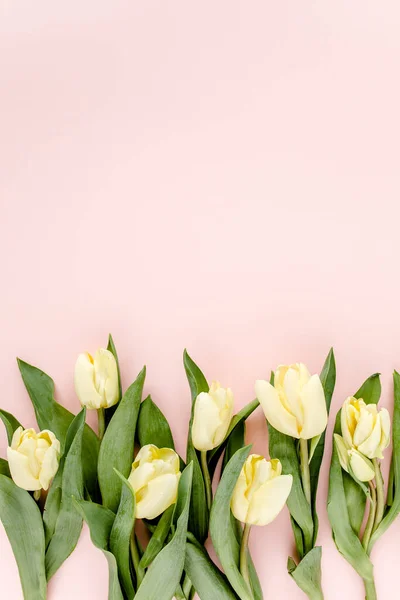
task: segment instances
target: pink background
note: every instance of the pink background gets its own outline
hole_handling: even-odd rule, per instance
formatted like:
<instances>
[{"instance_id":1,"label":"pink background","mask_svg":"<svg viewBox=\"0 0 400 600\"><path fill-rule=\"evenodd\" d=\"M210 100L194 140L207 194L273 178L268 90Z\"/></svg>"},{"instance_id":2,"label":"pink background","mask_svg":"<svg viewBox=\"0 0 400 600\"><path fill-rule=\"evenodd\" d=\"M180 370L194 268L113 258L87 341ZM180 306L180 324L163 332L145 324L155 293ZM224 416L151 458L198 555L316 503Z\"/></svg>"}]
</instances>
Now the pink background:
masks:
<instances>
[{"instance_id":1,"label":"pink background","mask_svg":"<svg viewBox=\"0 0 400 600\"><path fill-rule=\"evenodd\" d=\"M314 372L319 370L331 344L335 347L339 372L333 411L371 372L382 371L384 406L392 407L391 370L400 367L399 235L400 43L400 12L397 0L279 1L82 1L69 2L1 0L0 34L1 296L1 404L29 426L35 424L32 408L16 369L16 354L46 370L56 381L57 399L75 412L79 409L71 377L77 352L104 345L109 331L113 333L121 359L124 383L128 385L145 362L148 368L146 392L151 392L170 420L179 451L184 452L190 397L181 359L185 345L210 379L217 378L234 389L237 409L253 398L253 382L281 362L304 360ZM286 510L270 527L255 529L250 543L267 598L305 598L286 573L286 558L294 547ZM107 565L101 553L92 547L85 527L77 549L50 583L50 600L107 599ZM331 443L327 445L319 492L324 589L327 600L364 598L359 577L338 554L331 539L325 508ZM388 559L400 550L400 519L373 551L379 600L392 598L399 575ZM8 598L21 599L17 569L4 530L0 529L0 580ZM267 453L266 427L260 410L250 420L248 436L260 453ZM5 456L6 438L1 428L0 451Z\"/></svg>"}]
</instances>

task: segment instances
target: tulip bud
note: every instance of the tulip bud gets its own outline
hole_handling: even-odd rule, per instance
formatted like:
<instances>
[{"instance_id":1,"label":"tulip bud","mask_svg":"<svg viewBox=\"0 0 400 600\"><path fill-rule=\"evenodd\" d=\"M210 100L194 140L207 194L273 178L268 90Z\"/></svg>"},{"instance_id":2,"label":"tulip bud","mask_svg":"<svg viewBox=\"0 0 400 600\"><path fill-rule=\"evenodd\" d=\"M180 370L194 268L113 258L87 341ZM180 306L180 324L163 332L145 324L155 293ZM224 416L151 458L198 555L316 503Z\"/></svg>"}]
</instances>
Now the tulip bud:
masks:
<instances>
[{"instance_id":1,"label":"tulip bud","mask_svg":"<svg viewBox=\"0 0 400 600\"><path fill-rule=\"evenodd\" d=\"M347 473L351 472L359 481L364 482L371 481L375 476L375 471L372 462L357 450L353 448L347 448L342 437L338 434L334 434L335 444L341 466Z\"/></svg>"},{"instance_id":2,"label":"tulip bud","mask_svg":"<svg viewBox=\"0 0 400 600\"><path fill-rule=\"evenodd\" d=\"M292 475L282 475L282 466L278 458L268 461L262 456L252 454L247 459L242 469L234 489L231 501L231 510L236 519L250 525L266 525L273 521L284 507L292 487Z\"/></svg>"},{"instance_id":3,"label":"tulip bud","mask_svg":"<svg viewBox=\"0 0 400 600\"><path fill-rule=\"evenodd\" d=\"M354 448L360 453L370 459L378 458L383 459L383 450L390 444L390 417L388 412L384 407L378 411L376 404L367 404L361 399L357 399L353 397L349 397L344 402L341 413L341 426L343 439L344 443L348 449Z\"/></svg>"},{"instance_id":4,"label":"tulip bud","mask_svg":"<svg viewBox=\"0 0 400 600\"><path fill-rule=\"evenodd\" d=\"M47 430L42 431L37 434L34 429L28 429L24 430L23 427L18 427L15 431L12 438L11 445L7 449L7 457L12 478L16 485L28 491L38 491L42 489L47 490L58 469L60 454L60 443L53 433Z\"/></svg>"},{"instance_id":5,"label":"tulip bud","mask_svg":"<svg viewBox=\"0 0 400 600\"><path fill-rule=\"evenodd\" d=\"M76 393L82 405L89 409L109 408L117 403L119 399L119 385L118 370L116 360L113 354L105 349L99 348L93 357L88 353L83 353L79 355L75 366L74 380Z\"/></svg>"},{"instance_id":6,"label":"tulip bud","mask_svg":"<svg viewBox=\"0 0 400 600\"><path fill-rule=\"evenodd\" d=\"M325 430L327 423L327 411L324 391L318 374L311 376L306 366L302 362L288 366L279 366L275 372L274 385L264 380L257 380L255 387L256 395L262 407L266 418L275 429L294 438L308 439L318 436Z\"/></svg>"},{"instance_id":7,"label":"tulip bud","mask_svg":"<svg viewBox=\"0 0 400 600\"><path fill-rule=\"evenodd\" d=\"M192 425L192 441L195 448L200 451L207 451L213 449L223 442L227 434L232 416L233 408L233 394L230 388L222 388L218 382L213 382L208 393L204 392L200 393L195 400L193 424Z\"/></svg>"},{"instance_id":8,"label":"tulip bud","mask_svg":"<svg viewBox=\"0 0 400 600\"><path fill-rule=\"evenodd\" d=\"M136 518L154 519L162 513L170 506L176 502L178 490L178 485L181 474L179 457L174 450L167 448L159 449L156 445L149 444L141 448L134 461L132 466L132 470L128 480L135 493L136 503L136 510L135 514Z\"/></svg>"}]
</instances>

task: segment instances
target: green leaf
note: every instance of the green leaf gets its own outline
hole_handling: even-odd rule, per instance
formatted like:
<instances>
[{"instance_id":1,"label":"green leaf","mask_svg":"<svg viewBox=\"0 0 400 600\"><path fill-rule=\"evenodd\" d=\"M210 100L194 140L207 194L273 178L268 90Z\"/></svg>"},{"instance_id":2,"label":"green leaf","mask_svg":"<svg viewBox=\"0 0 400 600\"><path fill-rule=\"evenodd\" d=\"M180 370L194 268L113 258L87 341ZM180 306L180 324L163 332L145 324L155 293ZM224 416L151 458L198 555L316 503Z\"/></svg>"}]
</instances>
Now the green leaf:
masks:
<instances>
[{"instance_id":1,"label":"green leaf","mask_svg":"<svg viewBox=\"0 0 400 600\"><path fill-rule=\"evenodd\" d=\"M135 596L135 600L171 600L180 582L184 566L188 520L193 470L192 465L188 465L183 472L179 482L178 495L178 499L175 510L176 528L175 533L171 540L156 557L149 568Z\"/></svg>"},{"instance_id":2,"label":"green leaf","mask_svg":"<svg viewBox=\"0 0 400 600\"><path fill-rule=\"evenodd\" d=\"M135 495L131 486L125 477L124 477L116 470L117 475L121 478L122 484L121 498L117 513L111 530L109 546L112 553L116 559L121 584L127 600L132 600L134 596L134 590L130 570L130 540L135 521Z\"/></svg>"},{"instance_id":3,"label":"green leaf","mask_svg":"<svg viewBox=\"0 0 400 600\"><path fill-rule=\"evenodd\" d=\"M239 543L236 541L237 547L235 548L232 538L231 515L230 504L233 491L242 468L250 452L250 446L246 446L237 451L228 463L224 470L212 504L210 520L210 531L213 544L226 576L235 591L241 600L252 600L249 589L238 568Z\"/></svg>"},{"instance_id":4,"label":"green leaf","mask_svg":"<svg viewBox=\"0 0 400 600\"><path fill-rule=\"evenodd\" d=\"M172 505L163 513L152 535L144 553L141 559L140 566L143 568L147 568L152 562L164 546L164 544L170 530L173 515L175 507Z\"/></svg>"},{"instance_id":5,"label":"green leaf","mask_svg":"<svg viewBox=\"0 0 400 600\"><path fill-rule=\"evenodd\" d=\"M54 394L54 382L49 376L39 369L19 359L18 360L18 365L26 388L33 404L35 411L37 422L41 430L47 429L53 432L60 442L62 453L68 429L75 416L69 411L55 401ZM99 446L99 441L96 435L88 425L85 425L83 443L83 465L85 485L91 497L95 499L98 495L97 480L97 465Z\"/></svg>"},{"instance_id":6,"label":"green leaf","mask_svg":"<svg viewBox=\"0 0 400 600\"><path fill-rule=\"evenodd\" d=\"M202 544L208 537L208 524L209 518L204 479L197 452L193 446L191 432L193 420L193 415L194 403L200 392L209 392L209 387L204 375L185 350L184 353L184 366L191 392L192 406L191 417L189 425L189 430L187 448L187 464L193 463L192 497L191 501L189 519L189 529Z\"/></svg>"},{"instance_id":7,"label":"green leaf","mask_svg":"<svg viewBox=\"0 0 400 600\"><path fill-rule=\"evenodd\" d=\"M116 361L117 367L118 376L119 388L119 397L121 400L122 396L122 386L121 381L120 368L118 356L116 348L111 334L109 334L107 349L109 351L112 353Z\"/></svg>"},{"instance_id":8,"label":"green leaf","mask_svg":"<svg viewBox=\"0 0 400 600\"><path fill-rule=\"evenodd\" d=\"M328 516L331 524L334 541L339 551L365 581L373 581L373 566L362 546L360 539L353 529L354 524L350 520L347 508L347 502L344 487L342 469L334 442L329 477L328 509ZM340 410L336 418L334 433L341 433L340 420Z\"/></svg>"},{"instance_id":9,"label":"green leaf","mask_svg":"<svg viewBox=\"0 0 400 600\"><path fill-rule=\"evenodd\" d=\"M394 386L394 405L392 431L392 441L393 447L391 467L393 484L391 504L380 524L372 536L368 550L371 551L374 544L388 528L393 522L400 512L400 374L395 370L393 374Z\"/></svg>"},{"instance_id":10,"label":"green leaf","mask_svg":"<svg viewBox=\"0 0 400 600\"><path fill-rule=\"evenodd\" d=\"M221 572L211 560L204 548L202 549L188 542L186 545L185 566L185 570L189 577L200 599L205 600L237 600L237 596L232 589L224 576Z\"/></svg>"},{"instance_id":11,"label":"green leaf","mask_svg":"<svg viewBox=\"0 0 400 600\"><path fill-rule=\"evenodd\" d=\"M164 415L154 402L152 400L150 395L141 403L137 429L139 442L140 446L142 447L148 444L153 444L160 448L165 447L175 449L173 438L169 424Z\"/></svg>"},{"instance_id":12,"label":"green leaf","mask_svg":"<svg viewBox=\"0 0 400 600\"><path fill-rule=\"evenodd\" d=\"M8 440L8 444L11 445L13 435L16 429L22 426L20 422L10 413L4 410L0 410L0 418L3 422L6 429L7 436Z\"/></svg>"},{"instance_id":13,"label":"green leaf","mask_svg":"<svg viewBox=\"0 0 400 600\"><path fill-rule=\"evenodd\" d=\"M363 384L360 388L354 395L354 397L359 399L361 398L368 404L372 403L377 404L379 400L381 395L381 390L380 375L381 374L377 373L370 376Z\"/></svg>"},{"instance_id":14,"label":"green leaf","mask_svg":"<svg viewBox=\"0 0 400 600\"><path fill-rule=\"evenodd\" d=\"M134 383L128 388L118 406L107 428L100 446L98 465L98 477L103 503L106 507L116 512L119 504L122 484L121 480L114 471L115 467L124 477L128 477L131 471L133 461L135 433L146 372L145 366L137 377Z\"/></svg>"},{"instance_id":15,"label":"green leaf","mask_svg":"<svg viewBox=\"0 0 400 600\"><path fill-rule=\"evenodd\" d=\"M104 410L105 429L106 428L111 420L117 408L118 404L122 397L122 389L120 369L119 361L115 345L111 334L109 334L107 349L109 351L112 353L116 361L117 368L119 389L118 402L112 406Z\"/></svg>"},{"instance_id":16,"label":"green leaf","mask_svg":"<svg viewBox=\"0 0 400 600\"><path fill-rule=\"evenodd\" d=\"M10 469L9 468L8 461L2 458L0 458L0 474L9 477L11 477Z\"/></svg>"},{"instance_id":17,"label":"green leaf","mask_svg":"<svg viewBox=\"0 0 400 600\"><path fill-rule=\"evenodd\" d=\"M0 475L0 517L13 550L20 576L23 593L25 600L45 600L47 587L44 559L45 553L45 541L41 513L36 503L28 492L16 486L10 478L4 475Z\"/></svg>"},{"instance_id":18,"label":"green leaf","mask_svg":"<svg viewBox=\"0 0 400 600\"><path fill-rule=\"evenodd\" d=\"M353 530L357 535L359 535L365 511L366 500L366 496L361 486L356 484L353 478L348 474L346 472L342 471L343 484L348 514L350 523Z\"/></svg>"},{"instance_id":19,"label":"green leaf","mask_svg":"<svg viewBox=\"0 0 400 600\"><path fill-rule=\"evenodd\" d=\"M324 452L326 431L320 435L318 442L314 441L315 446L309 454L313 457L310 461L310 479L311 487L312 513L314 522L313 545L315 544L318 531L318 518L316 510L316 501L318 482L320 470ZM323 366L320 377L324 391L327 410L329 416L331 402L336 380L336 366L333 348L331 348Z\"/></svg>"},{"instance_id":20,"label":"green leaf","mask_svg":"<svg viewBox=\"0 0 400 600\"><path fill-rule=\"evenodd\" d=\"M115 517L114 513L108 509L95 503L86 501L80 501L73 499L76 509L88 525L90 530L91 539L93 543L98 549L102 550L107 560L109 569L109 579L108 600L124 600L119 581L117 563L115 558L108 548L108 544Z\"/></svg>"},{"instance_id":21,"label":"green leaf","mask_svg":"<svg viewBox=\"0 0 400 600\"><path fill-rule=\"evenodd\" d=\"M52 577L76 547L82 527L82 521L72 503L72 496L78 499L83 499L82 443L86 412L85 407L75 418L71 424L67 435L65 447L66 453L61 461L60 467L62 475L61 494L58 514L53 532L46 552L46 574L48 580ZM47 510L46 520L47 538L53 526L52 522L55 515L57 498L51 497L51 503Z\"/></svg>"},{"instance_id":22,"label":"green leaf","mask_svg":"<svg viewBox=\"0 0 400 600\"><path fill-rule=\"evenodd\" d=\"M282 465L282 471L286 474L292 474L293 478L292 488L287 503L291 515L296 524L302 530L303 538L301 545L299 538L295 535L297 549L300 559L313 548L314 542L314 526L313 517L310 506L304 494L301 477L299 462L294 439L276 430L268 422L269 440L269 452L271 458L278 458Z\"/></svg>"},{"instance_id":23,"label":"green leaf","mask_svg":"<svg viewBox=\"0 0 400 600\"><path fill-rule=\"evenodd\" d=\"M288 571L291 576L299 587L303 590L310 600L323 600L323 594L321 584L321 563L322 551L321 547L314 547L311 551L307 553L300 563L296 566L292 558L288 560Z\"/></svg>"}]
</instances>

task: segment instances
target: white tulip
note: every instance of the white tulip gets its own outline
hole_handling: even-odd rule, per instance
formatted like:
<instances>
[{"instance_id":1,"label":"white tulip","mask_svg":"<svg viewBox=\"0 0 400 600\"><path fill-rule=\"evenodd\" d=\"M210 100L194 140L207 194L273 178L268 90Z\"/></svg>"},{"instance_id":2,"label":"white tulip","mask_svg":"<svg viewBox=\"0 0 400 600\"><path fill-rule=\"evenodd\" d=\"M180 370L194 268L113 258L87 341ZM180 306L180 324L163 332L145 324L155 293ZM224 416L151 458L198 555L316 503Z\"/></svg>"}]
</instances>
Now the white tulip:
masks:
<instances>
[{"instance_id":1,"label":"white tulip","mask_svg":"<svg viewBox=\"0 0 400 600\"><path fill-rule=\"evenodd\" d=\"M76 393L82 405L89 409L95 409L108 408L116 404L119 399L119 387L118 370L116 360L113 354L105 349L99 348L93 357L88 353L83 353L79 355L75 366L74 380Z\"/></svg>"},{"instance_id":2,"label":"white tulip","mask_svg":"<svg viewBox=\"0 0 400 600\"><path fill-rule=\"evenodd\" d=\"M233 394L230 388L225 389L217 382L213 382L208 393L204 392L200 393L195 400L193 424L192 425L192 441L195 448L200 451L204 452L213 449L223 442L228 431L232 416L233 410Z\"/></svg>"}]
</instances>

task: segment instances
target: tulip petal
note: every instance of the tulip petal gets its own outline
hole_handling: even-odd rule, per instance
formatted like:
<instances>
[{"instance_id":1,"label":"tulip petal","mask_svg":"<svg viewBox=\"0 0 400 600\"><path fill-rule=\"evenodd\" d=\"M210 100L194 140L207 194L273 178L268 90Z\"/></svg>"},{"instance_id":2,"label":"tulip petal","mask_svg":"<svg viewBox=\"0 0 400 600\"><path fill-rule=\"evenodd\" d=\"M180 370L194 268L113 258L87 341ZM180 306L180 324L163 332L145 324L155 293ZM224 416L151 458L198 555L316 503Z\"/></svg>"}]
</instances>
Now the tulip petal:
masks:
<instances>
[{"instance_id":1,"label":"tulip petal","mask_svg":"<svg viewBox=\"0 0 400 600\"><path fill-rule=\"evenodd\" d=\"M203 392L197 396L195 401L193 422L192 427L192 441L195 448L200 451L207 451L214 448L214 437L216 429L221 425L218 407L209 393Z\"/></svg>"},{"instance_id":2,"label":"tulip petal","mask_svg":"<svg viewBox=\"0 0 400 600\"><path fill-rule=\"evenodd\" d=\"M180 473L178 474L166 474L150 481L142 494L139 492L136 496L136 518L141 518L154 519L166 510L170 506L176 502Z\"/></svg>"},{"instance_id":3,"label":"tulip petal","mask_svg":"<svg viewBox=\"0 0 400 600\"><path fill-rule=\"evenodd\" d=\"M341 435L334 433L334 439L335 445L338 455L341 467L347 472L349 472L348 465L349 461L349 457L348 450L345 444L343 439Z\"/></svg>"},{"instance_id":4,"label":"tulip petal","mask_svg":"<svg viewBox=\"0 0 400 600\"><path fill-rule=\"evenodd\" d=\"M251 500L247 516L246 523L253 525L266 525L273 521L284 507L291 490L293 480L292 475L283 475L273 478L262 485L254 494Z\"/></svg>"},{"instance_id":5,"label":"tulip petal","mask_svg":"<svg viewBox=\"0 0 400 600\"><path fill-rule=\"evenodd\" d=\"M390 443L390 429L391 431L390 416L388 411L386 408L382 408L379 413L380 418L381 422L381 437L380 446L382 450L386 449Z\"/></svg>"},{"instance_id":6,"label":"tulip petal","mask_svg":"<svg viewBox=\"0 0 400 600\"><path fill-rule=\"evenodd\" d=\"M325 429L327 425L327 418L328 418L324 391L322 384L318 375L313 375L302 389L301 395L301 399L303 407L304 417L304 425L300 433L300 437L303 439L309 439L322 433Z\"/></svg>"},{"instance_id":7,"label":"tulip petal","mask_svg":"<svg viewBox=\"0 0 400 600\"><path fill-rule=\"evenodd\" d=\"M94 379L95 375L94 365L89 354L85 353L79 355L75 367L74 378L75 390L82 406L85 406L89 409L99 409L102 405L103 400L101 395L97 392Z\"/></svg>"},{"instance_id":8,"label":"tulip petal","mask_svg":"<svg viewBox=\"0 0 400 600\"><path fill-rule=\"evenodd\" d=\"M41 469L39 475L39 480L41 487L46 491L49 487L50 483L54 477L57 472L59 463L59 454L57 444L54 444L48 448L45 454L42 462Z\"/></svg>"},{"instance_id":9,"label":"tulip petal","mask_svg":"<svg viewBox=\"0 0 400 600\"><path fill-rule=\"evenodd\" d=\"M293 368L289 368L285 375L283 387L284 387L285 399L287 403L287 407L291 414L295 416L298 424L301 428L303 425L303 419L304 417L300 399L300 375L299 371Z\"/></svg>"},{"instance_id":10,"label":"tulip petal","mask_svg":"<svg viewBox=\"0 0 400 600\"><path fill-rule=\"evenodd\" d=\"M370 429L370 435L360 444L356 444L356 434L359 428L362 428L364 423L366 420L363 413L358 424L356 430L354 437L354 445L358 446L358 450L367 457L371 459L378 457L383 459L383 456L380 448L381 432L381 423L378 414L375 418L375 423L373 424L372 431ZM373 416L369 414L373 420ZM364 429L367 430L367 427Z\"/></svg>"},{"instance_id":11,"label":"tulip petal","mask_svg":"<svg viewBox=\"0 0 400 600\"><path fill-rule=\"evenodd\" d=\"M242 522L246 522L247 514L249 507L249 503L246 492L247 492L247 484L245 472L243 467L235 486L231 501L231 510L235 518Z\"/></svg>"},{"instance_id":12,"label":"tulip petal","mask_svg":"<svg viewBox=\"0 0 400 600\"><path fill-rule=\"evenodd\" d=\"M356 450L350 450L350 466L352 471L354 475L358 480L362 482L366 482L371 480L375 477L375 472L372 463L364 456Z\"/></svg>"},{"instance_id":13,"label":"tulip petal","mask_svg":"<svg viewBox=\"0 0 400 600\"><path fill-rule=\"evenodd\" d=\"M257 380L255 386L256 397L257 397L264 412L266 418L273 427L280 432L295 438L299 438L299 433L296 419L283 405L280 400L277 390L268 382L264 380Z\"/></svg>"},{"instance_id":14,"label":"tulip petal","mask_svg":"<svg viewBox=\"0 0 400 600\"><path fill-rule=\"evenodd\" d=\"M33 476L30 469L30 462L28 457L8 446L7 451L7 457L12 478L16 485L28 491L35 491L41 489L41 485L38 479Z\"/></svg>"},{"instance_id":15,"label":"tulip petal","mask_svg":"<svg viewBox=\"0 0 400 600\"><path fill-rule=\"evenodd\" d=\"M119 399L119 385L118 370L116 360L113 354L108 350L100 347L96 352L94 358L95 381L96 389L103 392L103 396L107 407L111 407L117 403Z\"/></svg>"},{"instance_id":16,"label":"tulip petal","mask_svg":"<svg viewBox=\"0 0 400 600\"><path fill-rule=\"evenodd\" d=\"M377 420L376 411L375 414L365 408L367 407L363 407L360 412L358 417L358 421L353 434L353 445L357 447L367 440L371 435Z\"/></svg>"}]
</instances>

